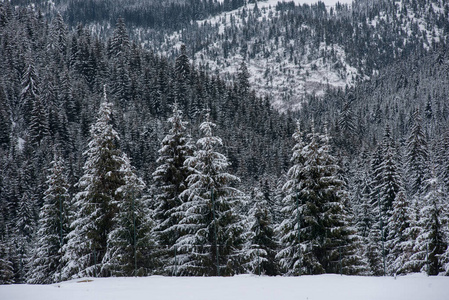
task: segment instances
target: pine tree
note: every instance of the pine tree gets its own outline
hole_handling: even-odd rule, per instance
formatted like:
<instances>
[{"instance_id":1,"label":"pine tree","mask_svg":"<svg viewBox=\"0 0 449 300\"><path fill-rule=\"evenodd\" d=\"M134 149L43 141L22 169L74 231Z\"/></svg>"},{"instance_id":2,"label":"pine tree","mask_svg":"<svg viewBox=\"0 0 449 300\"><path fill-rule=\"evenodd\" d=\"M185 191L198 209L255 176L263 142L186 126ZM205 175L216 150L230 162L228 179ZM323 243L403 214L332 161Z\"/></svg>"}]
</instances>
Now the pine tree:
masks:
<instances>
[{"instance_id":1,"label":"pine tree","mask_svg":"<svg viewBox=\"0 0 449 300\"><path fill-rule=\"evenodd\" d=\"M192 169L192 174L187 177L188 187L181 195L187 199L179 208L182 217L178 227L182 235L177 241L176 246L180 254L177 258L179 263L178 272L183 275L230 275L241 272L243 237L244 226L235 210L239 205L241 192L231 185L239 181L237 177L226 172L229 163L224 155L216 151L216 147L222 146L222 140L211 133L216 125L209 121L209 114L200 126L200 130L204 136L197 141L197 149L192 157L186 158L185 165Z\"/></svg>"},{"instance_id":2,"label":"pine tree","mask_svg":"<svg viewBox=\"0 0 449 300\"><path fill-rule=\"evenodd\" d=\"M106 254L103 260L102 273L109 274L113 276L140 276L147 275L150 268L152 268L151 259L154 248L153 242L151 234L152 224L148 203L142 197L142 193L144 189L145 185L132 169L131 164L126 155L122 154L121 161L120 176L124 178L124 184L116 190L116 196L113 200L118 210L114 218L114 228L110 233L108 237Z\"/></svg>"},{"instance_id":3,"label":"pine tree","mask_svg":"<svg viewBox=\"0 0 449 300\"><path fill-rule=\"evenodd\" d=\"M15 250L18 266L15 271L15 283L21 283L25 282L28 268L28 264L30 260L30 252L32 245L33 235L35 227L33 197L29 191L25 191L22 196L21 200L19 202L15 224L15 235L14 233L13 238L16 248Z\"/></svg>"},{"instance_id":4,"label":"pine tree","mask_svg":"<svg viewBox=\"0 0 449 300\"><path fill-rule=\"evenodd\" d=\"M424 131L422 127L422 121L419 110L416 110L413 115L413 125L407 143L407 161L408 175L410 187L410 191L412 195L417 193L419 194L423 192L424 183L428 172L427 167L428 152L427 147L427 143Z\"/></svg>"},{"instance_id":5,"label":"pine tree","mask_svg":"<svg viewBox=\"0 0 449 300\"><path fill-rule=\"evenodd\" d=\"M43 102L42 98L37 98L33 103L33 107L31 113L29 128L30 136L30 140L32 144L36 145L40 145L45 138L50 136L50 130L48 120L48 114Z\"/></svg>"},{"instance_id":6,"label":"pine tree","mask_svg":"<svg viewBox=\"0 0 449 300\"><path fill-rule=\"evenodd\" d=\"M439 151L440 172L441 174L442 182L445 186L445 190L449 192L449 131L446 131L443 137Z\"/></svg>"},{"instance_id":7,"label":"pine tree","mask_svg":"<svg viewBox=\"0 0 449 300\"><path fill-rule=\"evenodd\" d=\"M260 190L256 188L253 192L252 199L253 204L252 207L248 213L248 226L249 233L247 239L246 254L248 257L247 267L251 273L260 275L263 274L271 276L274 276L278 274L278 269L275 257L278 246L275 236L269 204L266 200L264 193Z\"/></svg>"},{"instance_id":8,"label":"pine tree","mask_svg":"<svg viewBox=\"0 0 449 300\"><path fill-rule=\"evenodd\" d=\"M6 239L2 239L1 241L0 239L0 285L9 284L15 283L14 282L14 271L13 264L11 256L11 251L10 246Z\"/></svg>"},{"instance_id":9,"label":"pine tree","mask_svg":"<svg viewBox=\"0 0 449 300\"><path fill-rule=\"evenodd\" d=\"M384 138L383 145L383 159L380 168L381 169L380 173L382 177L380 186L376 187L380 194L381 207L383 216L386 221L391 217L393 204L395 198L401 186L401 178L399 173L398 166L396 159L396 150L393 144L393 140L389 128L387 127Z\"/></svg>"},{"instance_id":10,"label":"pine tree","mask_svg":"<svg viewBox=\"0 0 449 300\"><path fill-rule=\"evenodd\" d=\"M190 76L191 70L189 59L186 53L186 46L182 44L181 49L181 53L176 59L175 63L176 85L176 100L179 104L182 109L187 109L188 101L190 97L187 94L189 90L190 82Z\"/></svg>"},{"instance_id":11,"label":"pine tree","mask_svg":"<svg viewBox=\"0 0 449 300\"><path fill-rule=\"evenodd\" d=\"M110 235L116 227L118 204L125 200L122 192L126 191L128 174L127 159L118 147L119 135L113 128L111 123L113 106L107 100L105 91L104 100L101 104L97 120L92 126L90 132L91 136L87 151L83 154L87 157L83 168L84 172L77 185L79 192L73 197L76 210L75 221L71 224L72 230L68 236L68 241L64 248L64 258L65 266L63 270L63 278L100 275L101 276L110 276L110 269L104 267L104 258L109 259L106 255Z\"/></svg>"},{"instance_id":12,"label":"pine tree","mask_svg":"<svg viewBox=\"0 0 449 300\"><path fill-rule=\"evenodd\" d=\"M445 228L449 224L447 206L442 197L441 185L436 177L434 175L426 181L428 192L424 198L424 202L420 212L420 217L418 225L421 227L420 233L416 240L414 253L409 259L421 267L421 271L425 272L429 275L437 275L441 272L445 272L443 264L444 254L448 246L447 239L447 232Z\"/></svg>"},{"instance_id":13,"label":"pine tree","mask_svg":"<svg viewBox=\"0 0 449 300\"><path fill-rule=\"evenodd\" d=\"M121 59L126 57L126 55L129 51L130 47L130 43L125 23L123 18L118 18L112 38L110 42L110 47L109 52L110 56Z\"/></svg>"},{"instance_id":14,"label":"pine tree","mask_svg":"<svg viewBox=\"0 0 449 300\"><path fill-rule=\"evenodd\" d=\"M173 111L172 115L168 120L170 127L169 133L165 137L162 142L157 161L159 165L153 175L155 182L154 188L155 192L154 198L156 205L154 212L154 218L157 223L154 229L156 235L159 243L163 248L167 246L167 252L163 254L166 267L164 273L169 272L168 268L174 264L173 257L174 257L173 246L179 237L179 232L177 226L181 217L177 211L182 202L180 195L187 187L187 178L191 173L190 169L184 163L187 157L193 156L193 146L190 141L190 138L186 131L187 122L182 121L182 113L178 108L176 102L173 107Z\"/></svg>"},{"instance_id":15,"label":"pine tree","mask_svg":"<svg viewBox=\"0 0 449 300\"><path fill-rule=\"evenodd\" d=\"M389 235L385 246L388 250L387 263L388 268L387 272L392 275L401 274L405 274L411 271L407 268L407 264L410 259L410 257L413 253L414 239L414 230L410 217L412 214L405 191L402 188L397 195L393 205L392 215L389 220Z\"/></svg>"},{"instance_id":16,"label":"pine tree","mask_svg":"<svg viewBox=\"0 0 449 300\"><path fill-rule=\"evenodd\" d=\"M40 212L39 219L39 227L37 232L36 241L31 260L27 278L29 283L36 284L47 284L56 282L61 280L60 275L62 264L62 247L65 243L68 230L67 210L69 205L68 204L70 200L68 192L69 187L67 178L64 167L65 163L63 159L55 155L46 183L48 187L44 194L44 204Z\"/></svg>"},{"instance_id":17,"label":"pine tree","mask_svg":"<svg viewBox=\"0 0 449 300\"><path fill-rule=\"evenodd\" d=\"M367 253L371 271L375 275L380 275L386 272L386 258L388 254L385 244L389 235L389 221L392 215L394 201L402 185L402 180L400 175L396 157L396 149L394 145L389 126L387 125L385 131L383 140L381 145L373 155L371 167L372 170L370 187L371 189L371 210L374 216L374 223L369 233Z\"/></svg>"},{"instance_id":18,"label":"pine tree","mask_svg":"<svg viewBox=\"0 0 449 300\"><path fill-rule=\"evenodd\" d=\"M0 149L8 149L11 138L10 136L11 130L11 122L10 115L7 109L7 101L5 93L3 88L0 84Z\"/></svg>"},{"instance_id":19,"label":"pine tree","mask_svg":"<svg viewBox=\"0 0 449 300\"><path fill-rule=\"evenodd\" d=\"M343 182L338 177L339 168L334 157L329 152L328 135L320 136L313 131L309 135L310 143L302 147L301 142L296 143L292 159L296 164L289 170L288 175L290 179L284 186L286 193L283 212L287 216L279 229L281 236L282 250L278 253L278 257L281 261L281 266L287 270L287 274L302 274L338 273L353 274L363 271L362 258L358 256L355 250L358 240L348 218L347 194L343 189ZM294 138L298 141L301 137L299 131L296 131ZM300 248L297 247L300 239Z\"/></svg>"},{"instance_id":20,"label":"pine tree","mask_svg":"<svg viewBox=\"0 0 449 300\"><path fill-rule=\"evenodd\" d=\"M277 229L280 236L281 249L277 256L279 260L281 268L289 275L297 275L302 273L303 265L303 250L300 244L303 238L303 230L301 226L303 222L301 220L303 213L303 203L300 203L299 195L305 175L304 172L306 157L304 152L304 145L301 131L298 123L293 138L296 143L293 149L291 161L293 165L289 170L287 174L288 180L284 185L282 189L286 196L282 199L283 205L281 212L284 217L284 219Z\"/></svg>"},{"instance_id":21,"label":"pine tree","mask_svg":"<svg viewBox=\"0 0 449 300\"><path fill-rule=\"evenodd\" d=\"M238 77L238 81L240 92L242 96L247 96L250 90L250 85L249 81L250 75L245 62L243 60L241 64L240 63L239 71L237 77Z\"/></svg>"},{"instance_id":22,"label":"pine tree","mask_svg":"<svg viewBox=\"0 0 449 300\"><path fill-rule=\"evenodd\" d=\"M34 62L29 58L27 62L27 67L22 77L21 81L21 85L22 89L20 95L20 103L25 121L25 124L28 124L30 115L33 108L34 103L39 100L40 96L40 92L38 79L38 75L35 68Z\"/></svg>"},{"instance_id":23,"label":"pine tree","mask_svg":"<svg viewBox=\"0 0 449 300\"><path fill-rule=\"evenodd\" d=\"M61 64L65 62L67 58L67 50L68 46L67 39L67 27L65 24L61 14L57 12L56 16L52 23L51 28L51 35L49 47L52 51L55 59L57 63Z\"/></svg>"}]
</instances>

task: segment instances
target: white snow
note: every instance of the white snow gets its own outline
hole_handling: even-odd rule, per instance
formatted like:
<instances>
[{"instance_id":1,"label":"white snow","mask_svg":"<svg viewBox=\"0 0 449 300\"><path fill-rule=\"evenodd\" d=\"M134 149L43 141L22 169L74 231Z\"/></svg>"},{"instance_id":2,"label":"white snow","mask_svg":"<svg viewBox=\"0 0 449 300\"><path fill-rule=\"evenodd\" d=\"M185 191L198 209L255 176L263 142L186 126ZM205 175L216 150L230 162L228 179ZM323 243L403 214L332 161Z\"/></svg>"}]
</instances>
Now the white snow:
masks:
<instances>
[{"instance_id":1,"label":"white snow","mask_svg":"<svg viewBox=\"0 0 449 300\"><path fill-rule=\"evenodd\" d=\"M19 137L17 142L18 148L21 152L24 148L25 144L25 140Z\"/></svg>"},{"instance_id":2,"label":"white snow","mask_svg":"<svg viewBox=\"0 0 449 300\"><path fill-rule=\"evenodd\" d=\"M263 300L273 299L292 300L386 300L421 300L425 299L440 300L447 300L449 293L449 277L427 277L421 274L415 274L396 278L388 277L372 277L325 275L294 277L260 277L252 275L243 275L231 277L168 277L154 276L142 278L95 278L75 280L51 285L8 285L0 286L0 299L15 300L96 300L100 299L109 300L149 299L156 300Z\"/></svg>"}]
</instances>

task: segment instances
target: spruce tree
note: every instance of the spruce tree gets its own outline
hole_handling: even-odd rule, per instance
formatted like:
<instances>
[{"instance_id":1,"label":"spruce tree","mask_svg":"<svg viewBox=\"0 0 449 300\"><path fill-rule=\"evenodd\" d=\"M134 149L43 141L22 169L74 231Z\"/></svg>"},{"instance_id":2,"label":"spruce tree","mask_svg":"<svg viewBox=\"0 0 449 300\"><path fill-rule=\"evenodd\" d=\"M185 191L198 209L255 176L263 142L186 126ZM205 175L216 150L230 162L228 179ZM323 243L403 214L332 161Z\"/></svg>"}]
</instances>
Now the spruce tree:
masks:
<instances>
[{"instance_id":1,"label":"spruce tree","mask_svg":"<svg viewBox=\"0 0 449 300\"><path fill-rule=\"evenodd\" d=\"M436 177L432 176L426 183L428 192L424 198L424 202L420 212L420 218L418 224L421 228L419 236L417 237L414 252L410 259L420 266L422 272L425 272L429 275L437 275L444 271L443 266L444 254L448 246L447 239L447 232L446 228L449 222L448 215L447 206L442 196L443 195L441 185Z\"/></svg>"},{"instance_id":2,"label":"spruce tree","mask_svg":"<svg viewBox=\"0 0 449 300\"><path fill-rule=\"evenodd\" d=\"M278 274L278 269L277 262L275 258L278 247L278 243L275 239L275 232L273 226L271 213L269 205L264 194L261 190L256 188L253 192L251 198L252 206L248 213L248 227L247 245L245 248L248 259L247 267L251 273L260 275L263 274L271 276L274 276Z\"/></svg>"},{"instance_id":3,"label":"spruce tree","mask_svg":"<svg viewBox=\"0 0 449 300\"><path fill-rule=\"evenodd\" d=\"M371 166L371 181L370 185L371 193L371 209L375 218L369 234L367 254L371 271L375 275L380 275L386 272L386 258L388 254L388 249L385 244L389 235L389 221L392 215L394 201L402 185L402 180L399 171L396 155L396 150L391 133L390 127L387 125L382 143L373 155Z\"/></svg>"},{"instance_id":4,"label":"spruce tree","mask_svg":"<svg viewBox=\"0 0 449 300\"><path fill-rule=\"evenodd\" d=\"M14 283L14 268L11 255L11 247L9 243L5 237L0 240L0 285L10 284Z\"/></svg>"},{"instance_id":5,"label":"spruce tree","mask_svg":"<svg viewBox=\"0 0 449 300\"><path fill-rule=\"evenodd\" d=\"M408 199L406 197L406 193L404 189L399 191L393 204L393 208L392 215L389 220L389 233L385 247L388 249L387 264L387 271L390 275L405 274L410 271L407 267L410 257L413 253L414 239L414 234L411 217L412 214Z\"/></svg>"},{"instance_id":6,"label":"spruce tree","mask_svg":"<svg viewBox=\"0 0 449 300\"><path fill-rule=\"evenodd\" d=\"M422 121L421 116L419 110L416 110L413 115L413 124L407 143L407 158L408 180L410 187L411 195L420 194L425 191L423 191L424 184L428 172L427 163L428 155L427 142L424 131L422 127Z\"/></svg>"},{"instance_id":7,"label":"spruce tree","mask_svg":"<svg viewBox=\"0 0 449 300\"><path fill-rule=\"evenodd\" d=\"M103 260L102 273L109 274L113 276L140 276L147 275L151 272L152 266L151 258L154 251L154 246L151 233L152 227L152 220L148 201L142 195L145 185L132 168L129 160L125 154L121 154L121 160L120 175L123 179L124 184L116 190L116 194L113 200L117 210L113 220L114 222L114 228L108 236L107 246L107 250Z\"/></svg>"},{"instance_id":8,"label":"spruce tree","mask_svg":"<svg viewBox=\"0 0 449 300\"><path fill-rule=\"evenodd\" d=\"M86 160L83 168L84 172L77 185L79 191L74 198L76 212L75 219L71 225L72 229L68 236L68 241L64 248L64 258L65 266L62 273L64 278L88 276L110 276L113 271L104 265L108 263L110 256L105 255L109 251L110 235L117 227L117 217L122 201L129 201L130 193L127 180L131 178L129 174L129 163L126 157L118 148L119 136L112 126L112 104L107 101L105 91L104 100L100 106L96 122L92 126L90 131L91 137L85 154Z\"/></svg>"},{"instance_id":9,"label":"spruce tree","mask_svg":"<svg viewBox=\"0 0 449 300\"><path fill-rule=\"evenodd\" d=\"M155 207L154 212L155 226L154 230L159 244L162 248L162 257L164 266L162 271L166 274L171 272L174 264L174 245L179 237L180 233L177 227L181 218L178 209L183 201L180 196L187 187L187 178L192 172L185 163L186 158L193 155L193 146L190 141L190 137L186 131L187 122L182 120L182 113L175 102L173 107L173 111L172 115L168 120L170 128L168 133L162 141L157 162L159 165L153 175L155 182L153 189L155 194L154 197Z\"/></svg>"},{"instance_id":10,"label":"spruce tree","mask_svg":"<svg viewBox=\"0 0 449 300\"><path fill-rule=\"evenodd\" d=\"M50 172L47 178L47 189L44 193L44 204L40 212L39 219L39 227L37 232L36 241L31 260L27 278L29 283L36 284L47 284L56 282L61 279L60 274L62 266L62 247L65 243L69 225L67 218L67 212L68 204L70 200L68 192L69 186L64 166L66 162L60 157L56 155L51 164Z\"/></svg>"},{"instance_id":11,"label":"spruce tree","mask_svg":"<svg viewBox=\"0 0 449 300\"><path fill-rule=\"evenodd\" d=\"M185 165L192 169L192 174L187 177L187 189L180 195L187 198L178 209L182 217L177 227L183 235L177 240L176 247L181 255L177 255L178 273L184 275L230 275L242 272L243 224L235 209L239 206L242 193L231 185L239 181L237 177L226 172L229 163L225 155L218 152L216 148L223 145L221 138L213 135L212 130L216 125L209 121L209 114L206 119L200 126L200 130L203 136L197 141L197 149L192 156L186 159Z\"/></svg>"},{"instance_id":12,"label":"spruce tree","mask_svg":"<svg viewBox=\"0 0 449 300\"><path fill-rule=\"evenodd\" d=\"M14 259L16 260L15 273L15 283L25 283L29 264L34 232L35 228L34 208L33 204L34 200L31 192L25 191L20 199L15 224L15 232L12 238L14 240L15 248L15 255Z\"/></svg>"},{"instance_id":13,"label":"spruce tree","mask_svg":"<svg viewBox=\"0 0 449 300\"><path fill-rule=\"evenodd\" d=\"M38 77L35 66L34 62L28 56L27 60L27 64L26 69L21 79L21 87L22 89L20 93L20 106L22 110L24 119L26 124L28 124L33 106L34 102L38 101L40 97L40 91Z\"/></svg>"},{"instance_id":14,"label":"spruce tree","mask_svg":"<svg viewBox=\"0 0 449 300\"><path fill-rule=\"evenodd\" d=\"M303 211L303 203L300 203L299 194L301 190L305 174L303 172L305 167L306 157L304 152L304 145L301 131L298 124L292 139L296 142L293 151L291 161L293 165L289 170L287 174L288 180L282 188L285 195L282 200L283 206L281 213L284 219L278 227L277 230L280 237L281 249L276 256L279 260L280 266L287 275L298 275L302 273L303 269L303 250L300 244L303 238L303 229L301 228Z\"/></svg>"},{"instance_id":15,"label":"spruce tree","mask_svg":"<svg viewBox=\"0 0 449 300\"><path fill-rule=\"evenodd\" d=\"M301 141L295 145L292 161L298 162L289 170L288 175L290 179L284 186L286 193L284 211L286 219L280 226L282 249L278 254L282 266L287 270L287 274L297 275L303 273L309 274L334 273L356 274L363 271L362 258L355 252L359 240L348 218L347 195L343 188L343 181L338 178L338 172L339 168L334 157L329 153L328 135L320 136L313 131L308 135L310 142L301 148ZM298 130L295 134L296 141L301 138ZM297 247L300 239L300 248Z\"/></svg>"}]
</instances>

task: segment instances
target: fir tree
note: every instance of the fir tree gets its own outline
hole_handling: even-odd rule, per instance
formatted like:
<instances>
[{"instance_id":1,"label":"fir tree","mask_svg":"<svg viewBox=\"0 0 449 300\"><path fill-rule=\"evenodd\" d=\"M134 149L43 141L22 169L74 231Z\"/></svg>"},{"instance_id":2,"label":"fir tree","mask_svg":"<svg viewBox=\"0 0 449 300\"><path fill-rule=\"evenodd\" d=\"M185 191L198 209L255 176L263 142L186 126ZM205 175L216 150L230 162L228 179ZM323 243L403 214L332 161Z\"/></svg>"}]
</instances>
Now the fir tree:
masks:
<instances>
[{"instance_id":1,"label":"fir tree","mask_svg":"<svg viewBox=\"0 0 449 300\"><path fill-rule=\"evenodd\" d=\"M426 181L428 188L428 192L424 199L424 202L420 212L420 217L418 225L421 227L420 233L416 240L415 253L409 258L421 267L421 271L425 272L429 275L437 275L441 272L445 272L443 265L444 254L448 246L447 242L446 229L445 229L448 223L448 217L447 206L443 201L441 186L435 176Z\"/></svg>"},{"instance_id":2,"label":"fir tree","mask_svg":"<svg viewBox=\"0 0 449 300\"><path fill-rule=\"evenodd\" d=\"M15 283L14 282L14 269L11 254L11 250L10 246L6 240L2 239L1 241L0 239L0 285L9 284Z\"/></svg>"},{"instance_id":3,"label":"fir tree","mask_svg":"<svg viewBox=\"0 0 449 300\"><path fill-rule=\"evenodd\" d=\"M303 250L300 244L303 238L303 230L301 226L303 222L301 220L303 213L303 203L300 203L298 194L302 187L302 183L305 175L303 171L305 167L306 157L304 152L304 145L301 131L298 123L293 138L296 143L293 149L291 161L293 165L289 170L287 174L288 180L284 185L282 189L286 196L282 199L283 205L281 212L284 217L284 219L277 229L280 236L281 249L277 256L279 260L281 268L289 275L297 275L302 273L303 265Z\"/></svg>"},{"instance_id":4,"label":"fir tree","mask_svg":"<svg viewBox=\"0 0 449 300\"><path fill-rule=\"evenodd\" d=\"M21 80L21 85L22 89L20 94L20 98L21 106L26 124L28 124L34 102L38 101L40 96L40 92L38 80L38 75L34 64L29 57L28 59L27 66Z\"/></svg>"},{"instance_id":5,"label":"fir tree","mask_svg":"<svg viewBox=\"0 0 449 300\"><path fill-rule=\"evenodd\" d=\"M33 107L31 113L29 129L30 135L30 142L37 146L40 145L43 139L50 136L50 130L48 120L48 114L42 99L38 97L33 103Z\"/></svg>"},{"instance_id":6,"label":"fir tree","mask_svg":"<svg viewBox=\"0 0 449 300\"><path fill-rule=\"evenodd\" d=\"M253 203L252 207L248 213L249 217L248 218L249 233L247 239L246 254L248 257L247 267L251 273L260 275L263 274L273 276L278 274L278 269L275 257L278 246L275 236L269 204L266 200L264 193L260 189L255 189L251 199Z\"/></svg>"},{"instance_id":7,"label":"fir tree","mask_svg":"<svg viewBox=\"0 0 449 300\"><path fill-rule=\"evenodd\" d=\"M111 57L121 59L126 57L126 55L129 51L130 47L130 43L125 23L123 18L118 18L115 29L110 42L110 46L109 53Z\"/></svg>"},{"instance_id":8,"label":"fir tree","mask_svg":"<svg viewBox=\"0 0 449 300\"><path fill-rule=\"evenodd\" d=\"M249 81L250 75L247 68L246 64L243 60L241 64L240 63L239 71L237 77L238 77L238 81L240 92L242 96L247 96L249 92L250 88L250 84Z\"/></svg>"},{"instance_id":9,"label":"fir tree","mask_svg":"<svg viewBox=\"0 0 449 300\"><path fill-rule=\"evenodd\" d=\"M156 223L154 230L159 243L163 247L167 247L167 252L161 256L166 256L164 260L165 269L164 273L168 272L169 266L173 266L174 251L173 246L179 237L179 231L177 227L181 217L178 211L179 207L183 202L179 195L187 188L187 178L191 173L190 169L184 163L187 157L193 156L193 146L190 141L190 138L186 131L187 122L182 121L182 113L175 102L173 109L173 114L168 120L170 127L169 133L165 137L162 142L157 161L159 165L153 175L155 182L154 189L156 194L154 196L156 207L154 211L154 216Z\"/></svg>"},{"instance_id":10,"label":"fir tree","mask_svg":"<svg viewBox=\"0 0 449 300\"><path fill-rule=\"evenodd\" d=\"M411 210L409 206L405 191L402 188L397 195L393 205L392 215L389 220L389 235L387 238L386 246L388 250L387 263L388 268L387 272L392 275L401 274L405 274L409 272L406 266L413 252L414 241L413 236L413 228L411 224L412 220L410 218L411 214Z\"/></svg>"},{"instance_id":11,"label":"fir tree","mask_svg":"<svg viewBox=\"0 0 449 300\"><path fill-rule=\"evenodd\" d=\"M109 274L113 276L140 276L147 275L151 267L151 259L154 248L153 242L151 234L152 224L148 203L142 197L142 193L145 186L143 182L135 173L132 169L130 162L126 155L122 154L121 161L120 175L124 180L124 184L116 190L116 194L113 200L117 208L117 212L114 218L114 228L108 236L106 256L103 259L102 273Z\"/></svg>"},{"instance_id":12,"label":"fir tree","mask_svg":"<svg viewBox=\"0 0 449 300\"><path fill-rule=\"evenodd\" d=\"M310 143L302 147L299 141L295 146L292 160L298 162L289 170L288 175L290 179L284 186L287 195L284 201L285 205L283 211L288 218L280 225L282 248L278 255L281 260L281 266L285 268L289 274L299 274L303 273L312 274L344 272L346 274L355 274L363 271L362 258L358 256L355 250L358 240L348 218L347 195L343 188L343 183L338 177L338 167L335 159L329 152L328 139L327 135L321 137L313 131L309 136ZM298 130L295 134L296 141L301 138ZM300 248L297 247L300 239Z\"/></svg>"},{"instance_id":13,"label":"fir tree","mask_svg":"<svg viewBox=\"0 0 449 300\"><path fill-rule=\"evenodd\" d=\"M427 167L428 152L427 147L427 143L424 131L422 127L422 121L419 110L416 110L413 115L413 125L407 143L407 157L408 179L410 186L410 191L412 195L417 193L419 194L423 192L424 183L428 172Z\"/></svg>"},{"instance_id":14,"label":"fir tree","mask_svg":"<svg viewBox=\"0 0 449 300\"><path fill-rule=\"evenodd\" d=\"M176 86L176 101L180 105L182 109L187 109L188 101L190 97L186 94L189 92L190 80L190 64L189 59L186 53L186 46L182 44L181 49L181 53L176 59L175 64Z\"/></svg>"},{"instance_id":15,"label":"fir tree","mask_svg":"<svg viewBox=\"0 0 449 300\"><path fill-rule=\"evenodd\" d=\"M370 231L368 245L367 254L371 271L375 275L380 275L386 272L386 258L388 254L385 244L389 235L389 221L392 215L394 201L402 185L402 181L399 172L396 156L396 149L394 145L389 126L385 129L384 137L381 145L373 155L372 164L371 182L370 186L371 190L371 209L374 216L374 223Z\"/></svg>"},{"instance_id":16,"label":"fir tree","mask_svg":"<svg viewBox=\"0 0 449 300\"><path fill-rule=\"evenodd\" d=\"M239 181L237 177L226 172L229 163L224 155L216 151L216 147L222 146L222 140L211 133L216 125L209 121L209 114L207 120L200 125L200 129L203 135L197 142L197 149L192 157L186 158L185 165L192 169L192 174L187 177L187 189L180 195L187 199L179 208L182 218L178 226L182 234L175 245L181 253L178 257L179 263L178 270L181 275L230 275L241 272L243 237L243 226L239 217L235 210L239 205L241 192L231 185Z\"/></svg>"},{"instance_id":17,"label":"fir tree","mask_svg":"<svg viewBox=\"0 0 449 300\"><path fill-rule=\"evenodd\" d=\"M28 277L27 275L28 283L37 284L47 284L56 282L60 280L60 274L62 266L61 258L62 254L62 247L66 241L66 237L68 230L67 209L69 200L68 188L69 190L68 181L65 172L63 159L55 155L49 175L47 178L47 189L44 194L44 204L40 212L39 219L39 227L37 233L35 247L31 259Z\"/></svg>"},{"instance_id":18,"label":"fir tree","mask_svg":"<svg viewBox=\"0 0 449 300\"><path fill-rule=\"evenodd\" d=\"M110 235L116 227L118 207L125 197L122 192L129 192L126 181L129 177L129 169L126 156L118 148L119 135L113 128L111 122L113 105L107 101L105 91L104 100L101 104L97 119L90 129L91 136L85 156L86 160L83 168L84 172L77 185L80 191L75 195L74 202L76 210L75 221L71 224L72 230L68 236L68 241L64 248L64 258L65 266L62 273L64 278L100 275L101 276L110 276L112 271L104 266L110 256L105 256L108 249Z\"/></svg>"}]
</instances>

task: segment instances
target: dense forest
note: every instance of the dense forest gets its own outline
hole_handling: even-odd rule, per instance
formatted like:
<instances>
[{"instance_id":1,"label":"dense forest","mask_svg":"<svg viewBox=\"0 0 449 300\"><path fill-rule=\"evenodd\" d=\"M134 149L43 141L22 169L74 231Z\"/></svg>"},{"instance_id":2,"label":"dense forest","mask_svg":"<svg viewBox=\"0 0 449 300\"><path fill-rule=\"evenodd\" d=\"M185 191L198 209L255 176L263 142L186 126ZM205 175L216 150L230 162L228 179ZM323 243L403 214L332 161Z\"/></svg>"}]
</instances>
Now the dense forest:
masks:
<instances>
[{"instance_id":1,"label":"dense forest","mask_svg":"<svg viewBox=\"0 0 449 300\"><path fill-rule=\"evenodd\" d=\"M228 276L241 273L273 275L292 275L334 273L378 276L425 272L430 275L449 275L449 54L446 49L447 31L442 27L430 46L427 39L415 39L407 51L399 47L389 52L385 43L369 54L373 64L359 57L368 53L360 49L347 56L366 63L357 67L359 71L370 65L370 69L354 85L338 89L328 85L322 96L303 94L300 111L280 113L272 108L270 95L261 97L252 89L249 57L239 60L235 75L225 78L205 65L192 63L195 46L187 41L168 56L144 48L130 37L127 19L113 15L114 27L106 36L93 34L91 26L66 24L62 14L41 11L5 2L0 4L0 283L48 283L87 276L143 276L155 274L171 276ZM320 4L309 10L290 4L279 4L277 8L285 16L309 19L320 11ZM381 9L397 7L357 1L354 6L360 13L363 2L371 18ZM209 0L209 6L218 8L212 15L231 9ZM349 18L363 18L359 14L341 6ZM341 30L341 42L346 42L344 26L328 25ZM189 6L180 0L168 7ZM444 8L448 7L444 1L433 1ZM93 5L105 5L109 2L93 1ZM429 25L438 22L429 16ZM419 1L423 6L434 2Z\"/></svg>"}]
</instances>

